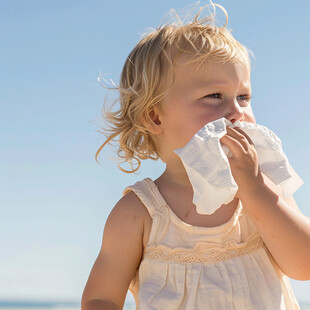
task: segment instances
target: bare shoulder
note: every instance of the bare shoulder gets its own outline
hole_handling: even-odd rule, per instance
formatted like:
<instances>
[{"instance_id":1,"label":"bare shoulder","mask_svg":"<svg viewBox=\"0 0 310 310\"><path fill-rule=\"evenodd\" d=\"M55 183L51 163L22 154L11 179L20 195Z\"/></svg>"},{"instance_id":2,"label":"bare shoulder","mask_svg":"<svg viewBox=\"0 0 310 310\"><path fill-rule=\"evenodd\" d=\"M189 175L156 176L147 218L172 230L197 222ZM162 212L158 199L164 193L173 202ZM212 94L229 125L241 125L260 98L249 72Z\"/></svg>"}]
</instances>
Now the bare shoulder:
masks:
<instances>
[{"instance_id":1,"label":"bare shoulder","mask_svg":"<svg viewBox=\"0 0 310 310\"><path fill-rule=\"evenodd\" d=\"M101 251L105 251L107 244L114 244L113 240L111 243L110 237L117 238L123 243L125 242L134 243L137 245L141 243L142 248L139 247L140 254L142 255L143 245L143 237L145 220L148 216L148 212L141 201L132 190L130 192L123 196L116 204L110 213L107 220L105 225Z\"/></svg>"},{"instance_id":2,"label":"bare shoulder","mask_svg":"<svg viewBox=\"0 0 310 310\"><path fill-rule=\"evenodd\" d=\"M142 202L134 192L135 191L131 191L122 197L111 212L112 217L112 212L116 214L115 216L122 218L123 216L125 221L129 215L132 220L128 224L132 223L134 226L139 225L142 230L142 238L143 250L149 239L152 223L152 219L147 209Z\"/></svg>"},{"instance_id":3,"label":"bare shoulder","mask_svg":"<svg viewBox=\"0 0 310 310\"><path fill-rule=\"evenodd\" d=\"M127 230L123 233L129 233L130 230L133 236L141 235L142 241L142 245L144 244L143 239L145 230L145 226L150 222L150 216L146 208L142 202L134 192L130 191L119 200L114 207L110 213L106 222L105 231L113 230L115 232L113 234Z\"/></svg>"},{"instance_id":4,"label":"bare shoulder","mask_svg":"<svg viewBox=\"0 0 310 310\"><path fill-rule=\"evenodd\" d=\"M114 207L111 212L109 216L110 217L114 218L115 217L123 217L137 221L144 221L145 217L148 216L148 212L143 203L142 202L133 191L130 191L119 200Z\"/></svg>"}]
</instances>

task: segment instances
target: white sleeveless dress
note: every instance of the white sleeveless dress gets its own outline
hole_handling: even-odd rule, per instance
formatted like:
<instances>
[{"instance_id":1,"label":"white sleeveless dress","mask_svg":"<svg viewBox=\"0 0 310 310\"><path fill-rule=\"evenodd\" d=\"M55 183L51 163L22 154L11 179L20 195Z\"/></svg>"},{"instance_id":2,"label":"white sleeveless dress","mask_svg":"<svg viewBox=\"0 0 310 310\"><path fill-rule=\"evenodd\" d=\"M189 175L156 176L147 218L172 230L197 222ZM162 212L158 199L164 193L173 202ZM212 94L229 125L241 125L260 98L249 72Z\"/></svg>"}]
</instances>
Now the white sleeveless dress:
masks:
<instances>
[{"instance_id":1,"label":"white sleeveless dress","mask_svg":"<svg viewBox=\"0 0 310 310\"><path fill-rule=\"evenodd\" d=\"M152 219L152 226L149 240L145 248L142 261L131 283L129 289L135 298L136 309L147 310L223 310L235 309L246 310L259 310L300 309L291 287L288 277L282 273L277 264L271 255L251 220L244 211L240 201L234 214L230 220L222 225L215 227L199 227L188 224L180 220L168 206L156 185L149 177L123 189L123 195L133 190L147 209Z\"/></svg>"}]
</instances>

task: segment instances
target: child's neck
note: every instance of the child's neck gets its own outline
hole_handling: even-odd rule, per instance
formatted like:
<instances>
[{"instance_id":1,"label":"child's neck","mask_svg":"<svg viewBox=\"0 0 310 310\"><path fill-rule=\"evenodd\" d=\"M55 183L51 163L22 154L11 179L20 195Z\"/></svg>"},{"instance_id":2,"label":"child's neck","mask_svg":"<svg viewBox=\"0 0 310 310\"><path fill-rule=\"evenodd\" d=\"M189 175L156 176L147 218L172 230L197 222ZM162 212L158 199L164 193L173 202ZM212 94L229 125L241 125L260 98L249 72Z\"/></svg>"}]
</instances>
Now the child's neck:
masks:
<instances>
[{"instance_id":1,"label":"child's neck","mask_svg":"<svg viewBox=\"0 0 310 310\"><path fill-rule=\"evenodd\" d=\"M192 186L188 177L187 173L181 160L174 160L172 161L167 161L166 164L166 168L164 172L156 181L157 181L163 184L164 183L167 185L192 190Z\"/></svg>"}]
</instances>

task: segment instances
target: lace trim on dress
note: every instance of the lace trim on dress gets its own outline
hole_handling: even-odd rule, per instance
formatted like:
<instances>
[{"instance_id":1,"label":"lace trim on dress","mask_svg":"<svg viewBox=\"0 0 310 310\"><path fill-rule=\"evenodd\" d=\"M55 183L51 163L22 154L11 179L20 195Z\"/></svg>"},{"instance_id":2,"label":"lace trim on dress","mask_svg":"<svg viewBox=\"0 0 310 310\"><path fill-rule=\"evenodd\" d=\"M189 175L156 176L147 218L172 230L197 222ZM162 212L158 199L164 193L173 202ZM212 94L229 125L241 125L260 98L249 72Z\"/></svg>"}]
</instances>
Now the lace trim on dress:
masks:
<instances>
[{"instance_id":1,"label":"lace trim on dress","mask_svg":"<svg viewBox=\"0 0 310 310\"><path fill-rule=\"evenodd\" d=\"M145 248L144 259L158 260L172 262L190 263L194 262L207 263L214 263L233 258L237 256L244 255L263 247L267 249L267 248L260 235L256 231L249 236L248 236L244 242L238 243L234 240L229 240L223 243L203 242L197 242L195 246L189 249L183 248L171 248L162 244L158 245L149 245Z\"/></svg>"}]
</instances>

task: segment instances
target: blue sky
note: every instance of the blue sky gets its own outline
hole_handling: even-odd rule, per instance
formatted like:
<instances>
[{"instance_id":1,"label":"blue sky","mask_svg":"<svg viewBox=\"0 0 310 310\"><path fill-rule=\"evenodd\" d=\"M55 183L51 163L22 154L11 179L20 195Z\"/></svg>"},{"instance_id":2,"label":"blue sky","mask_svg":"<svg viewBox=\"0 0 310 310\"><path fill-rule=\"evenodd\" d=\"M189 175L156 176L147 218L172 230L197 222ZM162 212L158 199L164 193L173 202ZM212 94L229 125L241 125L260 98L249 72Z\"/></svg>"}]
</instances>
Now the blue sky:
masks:
<instances>
[{"instance_id":1,"label":"blue sky","mask_svg":"<svg viewBox=\"0 0 310 310\"><path fill-rule=\"evenodd\" d=\"M0 34L1 39L0 60L0 204L1 208L0 227L0 299L48 299L79 300L91 268L99 252L104 225L108 214L119 199L124 188L146 177L157 178L165 168L161 162L147 161L142 164L141 172L136 176L122 173L111 159L115 155L109 147L101 153L99 166L93 156L105 138L98 132L103 101L108 92L96 81L100 72L117 82L125 59L147 27L157 27L170 8L182 8L194 2L184 0L136 1L70 0L38 1L0 1ZM310 57L309 24L310 2L306 0L294 2L288 1L274 1L218 0L228 10L229 20L228 26L237 39L253 50L256 58L252 73L253 107L258 123L269 127L281 138L284 150L292 165L305 183L294 196L304 215L310 216L310 170L308 162L310 151L308 134L309 130L309 86ZM290 280L298 300L309 300L310 283Z\"/></svg>"}]
</instances>

